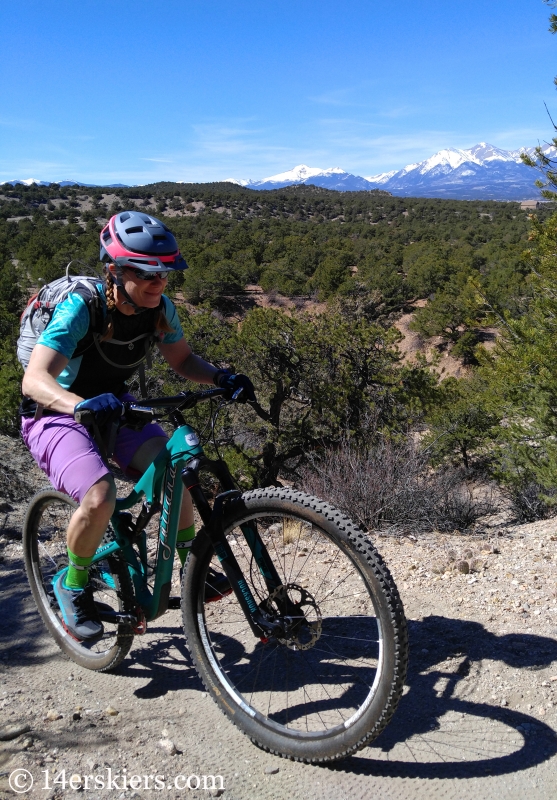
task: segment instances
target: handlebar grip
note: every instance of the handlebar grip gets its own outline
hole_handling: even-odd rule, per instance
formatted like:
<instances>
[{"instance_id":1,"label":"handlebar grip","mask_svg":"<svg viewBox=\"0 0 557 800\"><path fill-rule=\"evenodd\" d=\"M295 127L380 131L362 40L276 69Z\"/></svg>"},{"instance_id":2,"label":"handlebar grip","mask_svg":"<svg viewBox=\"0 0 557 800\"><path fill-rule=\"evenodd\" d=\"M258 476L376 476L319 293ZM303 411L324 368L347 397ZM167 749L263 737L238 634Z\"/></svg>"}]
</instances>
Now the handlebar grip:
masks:
<instances>
[{"instance_id":1,"label":"handlebar grip","mask_svg":"<svg viewBox=\"0 0 557 800\"><path fill-rule=\"evenodd\" d=\"M140 428L151 422L155 419L155 413L153 408L146 407L133 403L126 403L124 405L124 412L122 416L122 421L127 425L131 427L137 426Z\"/></svg>"},{"instance_id":2,"label":"handlebar grip","mask_svg":"<svg viewBox=\"0 0 557 800\"><path fill-rule=\"evenodd\" d=\"M74 418L76 422L85 426L85 427L90 426L95 422L95 416L94 412L89 409L82 409L74 412Z\"/></svg>"}]
</instances>

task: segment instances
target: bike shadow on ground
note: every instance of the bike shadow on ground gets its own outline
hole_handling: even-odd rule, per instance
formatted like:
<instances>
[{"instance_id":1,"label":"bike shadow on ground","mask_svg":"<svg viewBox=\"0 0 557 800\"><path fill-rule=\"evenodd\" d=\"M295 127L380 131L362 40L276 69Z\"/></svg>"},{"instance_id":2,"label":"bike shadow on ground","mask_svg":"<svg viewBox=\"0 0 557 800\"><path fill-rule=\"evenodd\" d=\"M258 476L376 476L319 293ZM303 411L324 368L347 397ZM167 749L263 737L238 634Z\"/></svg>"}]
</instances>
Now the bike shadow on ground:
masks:
<instances>
[{"instance_id":1,"label":"bike shadow on ground","mask_svg":"<svg viewBox=\"0 0 557 800\"><path fill-rule=\"evenodd\" d=\"M475 675L483 660L495 661L531 674L531 688L536 686L536 672L549 666L557 659L557 640L539 635L512 633L499 636L485 629L480 623L431 615L419 621L409 621L410 659L406 684L409 689L401 699L395 715L383 733L368 748L330 768L357 775L434 779L461 779L509 774L531 768L549 759L557 753L557 734L547 723L522 711L501 706L502 694L492 703L474 701Z\"/></svg>"},{"instance_id":2,"label":"bike shadow on ground","mask_svg":"<svg viewBox=\"0 0 557 800\"><path fill-rule=\"evenodd\" d=\"M205 692L202 682L193 666L189 655L180 621L176 621L176 626L161 624L163 620L159 620L148 628L149 637L136 636L131 653L117 669L120 676L149 681L143 685L134 689L135 696L139 699L149 700L159 698L171 692L189 690Z\"/></svg>"},{"instance_id":3,"label":"bike shadow on ground","mask_svg":"<svg viewBox=\"0 0 557 800\"><path fill-rule=\"evenodd\" d=\"M402 698L393 719L377 740L359 754L328 767L346 774L427 779L461 779L509 774L535 767L557 754L557 736L549 724L525 712L494 703L474 701L473 685L477 668L484 661L498 662L531 675L532 689L538 683L535 673L557 661L557 640L527 633L494 634L476 622L431 615L420 621L410 621L410 662L407 683L409 690ZM204 688L190 661L178 614L174 619L169 616L151 626L146 637L136 637L131 653L118 669L119 676L145 680L134 692L138 699L153 699L182 689L204 692ZM30 593L21 560L17 558L0 565L0 630L2 669L15 669L60 659L60 652L49 637L44 636L45 630Z\"/></svg>"},{"instance_id":4,"label":"bike shadow on ground","mask_svg":"<svg viewBox=\"0 0 557 800\"><path fill-rule=\"evenodd\" d=\"M13 557L0 562L0 676L3 668L11 671L51 662L55 674L57 660L65 660L55 642L48 634L33 598L26 575L22 557ZM174 626L168 617L150 624L147 637L136 636L130 653L118 669L118 674L135 678L146 678L150 681L135 693L140 697L154 698L183 687L204 691L202 684L190 661L179 617L177 616Z\"/></svg>"}]
</instances>

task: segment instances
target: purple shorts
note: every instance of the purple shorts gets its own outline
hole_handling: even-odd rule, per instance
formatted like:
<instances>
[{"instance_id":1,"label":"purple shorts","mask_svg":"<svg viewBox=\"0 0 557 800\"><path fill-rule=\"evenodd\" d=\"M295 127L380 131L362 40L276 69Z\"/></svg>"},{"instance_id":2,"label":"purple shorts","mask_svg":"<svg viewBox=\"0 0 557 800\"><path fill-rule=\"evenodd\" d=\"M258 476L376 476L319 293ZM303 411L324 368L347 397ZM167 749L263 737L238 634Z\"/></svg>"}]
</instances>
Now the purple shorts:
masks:
<instances>
[{"instance_id":1,"label":"purple shorts","mask_svg":"<svg viewBox=\"0 0 557 800\"><path fill-rule=\"evenodd\" d=\"M95 443L84 426L78 423L70 415L60 415L54 416L43 416L39 421L32 418L22 418L21 434L24 441L38 465L45 473L55 488L69 495L78 502L81 502L85 494L100 478L110 473L110 469L103 460ZM150 423L139 431L124 427L119 430L114 453L112 457L123 471L127 471L135 453L142 444L151 438L160 437L167 438L165 432L158 424ZM129 401L135 398L126 394L119 399Z\"/></svg>"}]
</instances>

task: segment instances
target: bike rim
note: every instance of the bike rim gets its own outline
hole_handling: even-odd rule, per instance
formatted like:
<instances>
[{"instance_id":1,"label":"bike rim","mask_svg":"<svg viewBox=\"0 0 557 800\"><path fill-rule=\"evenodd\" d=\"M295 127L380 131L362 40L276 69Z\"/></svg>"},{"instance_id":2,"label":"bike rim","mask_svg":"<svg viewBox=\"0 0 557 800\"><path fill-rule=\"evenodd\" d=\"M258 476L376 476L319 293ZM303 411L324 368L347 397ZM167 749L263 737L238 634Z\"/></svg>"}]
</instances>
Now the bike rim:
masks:
<instances>
[{"instance_id":1,"label":"bike rim","mask_svg":"<svg viewBox=\"0 0 557 800\"><path fill-rule=\"evenodd\" d=\"M59 636L64 638L68 645L77 652L86 653L89 658L102 660L116 647L119 634L118 624L103 622L104 632L102 637L90 642L79 642L66 629L52 587L52 580L67 564L66 530L70 519L75 509L67 502L52 497L42 508L36 530L36 537L33 543L33 568L35 573L36 585L49 620ZM107 559L95 563L89 569L89 581L93 587L95 603L104 611L123 611L118 576L114 574Z\"/></svg>"},{"instance_id":2,"label":"bike rim","mask_svg":"<svg viewBox=\"0 0 557 800\"><path fill-rule=\"evenodd\" d=\"M301 635L282 639L272 638L265 644L255 637L234 594L209 605L200 600L198 623L205 652L223 689L243 711L275 731L296 737L313 739L334 736L357 723L378 695L385 657L382 628L371 591L356 553L351 553L324 530L299 517L274 513L263 515L259 513L244 517L226 535L257 603L268 603L269 594L239 525L257 522L258 529L291 600L301 605L301 613L309 623ZM218 570L218 562L214 557L210 565Z\"/></svg>"}]
</instances>

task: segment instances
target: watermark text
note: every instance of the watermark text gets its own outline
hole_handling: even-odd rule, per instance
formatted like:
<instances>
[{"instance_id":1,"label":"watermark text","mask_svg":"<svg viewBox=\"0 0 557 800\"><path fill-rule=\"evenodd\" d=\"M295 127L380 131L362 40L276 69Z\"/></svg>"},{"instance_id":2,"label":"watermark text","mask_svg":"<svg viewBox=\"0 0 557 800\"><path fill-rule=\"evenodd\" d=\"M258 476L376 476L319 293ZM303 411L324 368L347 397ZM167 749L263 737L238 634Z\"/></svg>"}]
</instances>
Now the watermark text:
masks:
<instances>
[{"instance_id":1,"label":"watermark text","mask_svg":"<svg viewBox=\"0 0 557 800\"><path fill-rule=\"evenodd\" d=\"M52 791L56 789L66 791L125 791L129 790L140 791L158 791L173 790L182 791L193 790L212 791L224 791L224 781L221 775L180 774L173 776L161 774L134 774L125 769L115 771L109 767L94 774L77 774L64 769L59 771L41 770L39 776L34 776L26 769L16 769L9 775L9 785L14 793L21 794L29 792L34 786L36 790Z\"/></svg>"}]
</instances>

